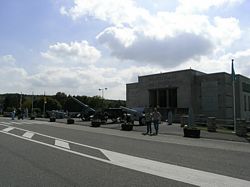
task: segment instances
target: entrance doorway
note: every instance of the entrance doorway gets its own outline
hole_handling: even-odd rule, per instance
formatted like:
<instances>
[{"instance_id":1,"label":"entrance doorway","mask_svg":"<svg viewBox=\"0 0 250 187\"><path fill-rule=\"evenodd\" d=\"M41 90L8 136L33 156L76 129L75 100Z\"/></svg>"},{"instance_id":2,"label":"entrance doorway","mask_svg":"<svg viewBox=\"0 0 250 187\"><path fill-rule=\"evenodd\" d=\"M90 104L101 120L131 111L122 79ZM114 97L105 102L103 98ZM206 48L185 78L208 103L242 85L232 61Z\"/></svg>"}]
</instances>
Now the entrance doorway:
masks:
<instances>
[{"instance_id":1,"label":"entrance doorway","mask_svg":"<svg viewBox=\"0 0 250 187\"><path fill-rule=\"evenodd\" d=\"M163 88L159 89L150 89L149 92L149 106L153 107L157 107L157 106L161 107L172 108L176 108L177 106L177 88L166 88L162 89Z\"/></svg>"}]
</instances>

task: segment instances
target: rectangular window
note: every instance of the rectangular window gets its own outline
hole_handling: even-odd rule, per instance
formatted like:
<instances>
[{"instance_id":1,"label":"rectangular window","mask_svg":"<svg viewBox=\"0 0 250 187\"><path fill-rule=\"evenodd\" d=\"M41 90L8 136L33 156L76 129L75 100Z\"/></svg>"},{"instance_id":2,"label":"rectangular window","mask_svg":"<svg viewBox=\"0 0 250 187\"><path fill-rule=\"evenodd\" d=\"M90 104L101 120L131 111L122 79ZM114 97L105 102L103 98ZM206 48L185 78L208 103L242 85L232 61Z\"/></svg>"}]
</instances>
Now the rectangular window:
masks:
<instances>
[{"instance_id":1,"label":"rectangular window","mask_svg":"<svg viewBox=\"0 0 250 187\"><path fill-rule=\"evenodd\" d=\"M246 95L244 95L244 110L247 111L247 106Z\"/></svg>"},{"instance_id":2,"label":"rectangular window","mask_svg":"<svg viewBox=\"0 0 250 187\"><path fill-rule=\"evenodd\" d=\"M156 107L157 105L157 99L158 101L157 94L157 90L149 90L149 106L152 107Z\"/></svg>"},{"instance_id":3,"label":"rectangular window","mask_svg":"<svg viewBox=\"0 0 250 187\"><path fill-rule=\"evenodd\" d=\"M177 106L177 88L162 88L160 89L152 89L148 90L149 92L149 105L150 107L154 107L158 106L161 107L165 107L176 108Z\"/></svg>"},{"instance_id":4,"label":"rectangular window","mask_svg":"<svg viewBox=\"0 0 250 187\"><path fill-rule=\"evenodd\" d=\"M159 99L159 103L157 104L161 107L166 107L167 105L167 98L166 91L168 90L164 89L160 89L158 90L159 94L158 92Z\"/></svg>"},{"instance_id":5,"label":"rectangular window","mask_svg":"<svg viewBox=\"0 0 250 187\"><path fill-rule=\"evenodd\" d=\"M250 96L248 96L248 109L250 112Z\"/></svg>"},{"instance_id":6,"label":"rectangular window","mask_svg":"<svg viewBox=\"0 0 250 187\"><path fill-rule=\"evenodd\" d=\"M168 104L169 102L169 107L176 108L177 106L177 88L172 88L170 89L169 90L169 99Z\"/></svg>"}]
</instances>

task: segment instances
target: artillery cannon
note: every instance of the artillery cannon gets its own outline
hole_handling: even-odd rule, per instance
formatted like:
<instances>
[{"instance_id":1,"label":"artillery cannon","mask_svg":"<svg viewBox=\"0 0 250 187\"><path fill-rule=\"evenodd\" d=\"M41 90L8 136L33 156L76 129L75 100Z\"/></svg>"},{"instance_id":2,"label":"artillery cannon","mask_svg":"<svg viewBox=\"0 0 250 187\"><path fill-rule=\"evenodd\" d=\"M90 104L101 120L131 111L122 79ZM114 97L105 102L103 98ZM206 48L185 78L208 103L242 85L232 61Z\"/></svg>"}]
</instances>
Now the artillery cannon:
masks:
<instances>
[{"instance_id":1,"label":"artillery cannon","mask_svg":"<svg viewBox=\"0 0 250 187\"><path fill-rule=\"evenodd\" d=\"M132 119L133 117L133 121L139 121L139 125L145 125L145 116L143 112L140 112L136 110L126 107L122 106L120 106L121 109L128 114L132 115L131 116Z\"/></svg>"},{"instance_id":2,"label":"artillery cannon","mask_svg":"<svg viewBox=\"0 0 250 187\"><path fill-rule=\"evenodd\" d=\"M76 102L82 106L82 110L79 116L83 121L90 121L91 117L92 116L97 112L92 108L82 102L76 98L72 96L70 97Z\"/></svg>"}]
</instances>

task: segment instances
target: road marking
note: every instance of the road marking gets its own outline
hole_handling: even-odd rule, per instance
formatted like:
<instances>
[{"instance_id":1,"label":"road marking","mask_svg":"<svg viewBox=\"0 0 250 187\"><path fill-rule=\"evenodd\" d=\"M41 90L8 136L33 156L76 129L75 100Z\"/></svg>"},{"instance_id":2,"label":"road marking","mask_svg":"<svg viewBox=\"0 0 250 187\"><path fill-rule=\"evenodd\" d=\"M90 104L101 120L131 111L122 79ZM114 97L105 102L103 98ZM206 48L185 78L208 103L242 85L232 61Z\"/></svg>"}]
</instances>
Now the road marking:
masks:
<instances>
[{"instance_id":1,"label":"road marking","mask_svg":"<svg viewBox=\"0 0 250 187\"><path fill-rule=\"evenodd\" d=\"M23 122L15 122L13 121L10 123L15 124L21 124Z\"/></svg>"},{"instance_id":2,"label":"road marking","mask_svg":"<svg viewBox=\"0 0 250 187\"><path fill-rule=\"evenodd\" d=\"M9 131L4 131L0 131L0 132L6 134L19 138L43 145L84 157L90 158L96 160L110 164L142 172L165 178L183 182L195 185L208 187L209 186L234 186L241 187L250 186L250 181L240 179L203 171L199 170L192 169L185 167L165 163L128 155L115 152L90 146L69 141L55 138L57 140L54 142L61 142L53 145L37 141L38 140L28 139L21 136L9 133ZM68 142L75 143L75 144L93 148L101 151L109 160L104 159L70 150L69 148L65 149ZM9 127L8 130L13 127ZM63 144L65 146L59 146ZM19 127L15 129L20 129ZM39 132L35 134L40 134ZM42 136L47 136L46 134ZM52 138L54 137L48 136Z\"/></svg>"},{"instance_id":3,"label":"road marking","mask_svg":"<svg viewBox=\"0 0 250 187\"><path fill-rule=\"evenodd\" d=\"M60 147L50 144L46 143L31 139L28 139L24 137L14 134L8 133L9 132L0 131L0 133L3 133L18 138L29 141L35 143L49 147L60 150L71 153L77 155L84 157L90 158L96 160L101 161L106 163L110 163L110 161L105 159L100 158L92 156L82 153L76 152L78 151L73 151L69 149L67 149Z\"/></svg>"},{"instance_id":4,"label":"road marking","mask_svg":"<svg viewBox=\"0 0 250 187\"><path fill-rule=\"evenodd\" d=\"M70 149L69 144L68 142L67 144L67 142L56 139L55 141L55 145L61 147L68 149Z\"/></svg>"},{"instance_id":5,"label":"road marking","mask_svg":"<svg viewBox=\"0 0 250 187\"><path fill-rule=\"evenodd\" d=\"M0 122L2 124L7 125L11 125L13 123L7 122Z\"/></svg>"},{"instance_id":6,"label":"road marking","mask_svg":"<svg viewBox=\"0 0 250 187\"><path fill-rule=\"evenodd\" d=\"M160 162L142 158L119 153L106 150L101 150L110 160L112 164L123 167L135 170L154 175L174 180L195 185L208 187L209 186L237 186L237 187L241 186L243 187L250 186L250 181L248 181L236 178L226 176L203 171L199 170L192 169L185 167Z\"/></svg>"},{"instance_id":7,"label":"road marking","mask_svg":"<svg viewBox=\"0 0 250 187\"><path fill-rule=\"evenodd\" d=\"M21 136L28 138L32 139L31 138L35 135L35 133L31 132L26 132Z\"/></svg>"},{"instance_id":8,"label":"road marking","mask_svg":"<svg viewBox=\"0 0 250 187\"><path fill-rule=\"evenodd\" d=\"M59 140L70 143L77 145L82 146L93 149L100 150L100 148L95 147L87 145L82 144L75 142L67 140L62 139L55 137L54 137L47 135L36 132L33 132L34 133L38 135L43 136L45 137ZM31 131L21 128L16 127L14 128L22 131L32 132L33 131ZM4 126L9 127L9 126L5 124L1 124Z\"/></svg>"},{"instance_id":9,"label":"road marking","mask_svg":"<svg viewBox=\"0 0 250 187\"><path fill-rule=\"evenodd\" d=\"M1 131L8 132L14 129L14 127L9 127L4 129Z\"/></svg>"},{"instance_id":10,"label":"road marking","mask_svg":"<svg viewBox=\"0 0 250 187\"><path fill-rule=\"evenodd\" d=\"M32 124L32 122L28 121L22 121L24 122L20 122L20 124Z\"/></svg>"}]
</instances>

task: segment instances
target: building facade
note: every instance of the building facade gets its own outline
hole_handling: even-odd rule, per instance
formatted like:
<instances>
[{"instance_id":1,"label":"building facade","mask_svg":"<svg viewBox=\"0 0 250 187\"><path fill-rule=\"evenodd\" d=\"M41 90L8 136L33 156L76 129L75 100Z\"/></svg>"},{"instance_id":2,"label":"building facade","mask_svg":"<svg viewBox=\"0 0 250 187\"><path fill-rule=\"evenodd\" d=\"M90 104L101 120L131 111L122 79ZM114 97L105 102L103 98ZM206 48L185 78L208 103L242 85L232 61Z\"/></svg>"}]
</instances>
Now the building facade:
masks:
<instances>
[{"instance_id":1,"label":"building facade","mask_svg":"<svg viewBox=\"0 0 250 187\"><path fill-rule=\"evenodd\" d=\"M189 69L187 70L178 71L142 76L138 77L138 83L131 83L126 85L126 89L127 107L136 108L159 107L162 112L166 114L170 109L177 115L187 114L191 106L195 115L213 116L219 119L233 119L233 89L231 75L225 72L208 74L194 70ZM249 120L250 116L250 79L241 75L236 75L235 88L236 117Z\"/></svg>"}]
</instances>

